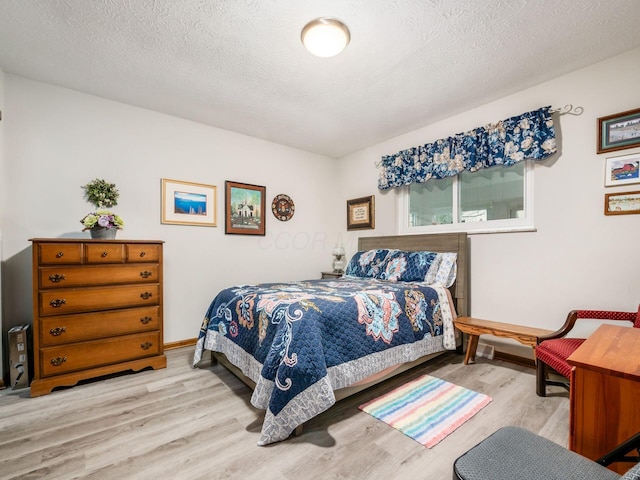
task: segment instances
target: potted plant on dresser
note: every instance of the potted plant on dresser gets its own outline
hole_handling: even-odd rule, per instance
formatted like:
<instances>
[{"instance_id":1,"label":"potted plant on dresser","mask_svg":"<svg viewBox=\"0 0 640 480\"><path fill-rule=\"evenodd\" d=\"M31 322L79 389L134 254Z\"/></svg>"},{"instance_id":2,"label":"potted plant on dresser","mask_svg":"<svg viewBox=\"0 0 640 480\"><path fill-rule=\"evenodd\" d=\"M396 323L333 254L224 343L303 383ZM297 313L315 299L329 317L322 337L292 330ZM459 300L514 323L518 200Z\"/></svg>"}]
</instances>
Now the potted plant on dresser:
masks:
<instances>
[{"instance_id":1,"label":"potted plant on dresser","mask_svg":"<svg viewBox=\"0 0 640 480\"><path fill-rule=\"evenodd\" d=\"M84 198L90 203L96 207L96 210L86 215L81 221L84 227L82 231L89 230L92 238L109 239L114 239L118 229L122 229L124 225L123 219L108 209L117 205L119 194L115 184L109 183L102 179L95 179L82 187L84 191Z\"/></svg>"}]
</instances>

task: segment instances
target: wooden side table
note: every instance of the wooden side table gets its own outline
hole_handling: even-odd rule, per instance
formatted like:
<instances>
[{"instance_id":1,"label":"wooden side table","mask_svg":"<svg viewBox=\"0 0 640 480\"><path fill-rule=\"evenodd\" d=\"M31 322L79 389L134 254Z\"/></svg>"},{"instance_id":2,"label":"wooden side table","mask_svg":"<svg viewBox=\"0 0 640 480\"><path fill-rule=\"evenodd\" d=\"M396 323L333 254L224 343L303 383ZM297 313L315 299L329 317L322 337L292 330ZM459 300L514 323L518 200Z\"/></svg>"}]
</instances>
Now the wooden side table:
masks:
<instances>
[{"instance_id":1,"label":"wooden side table","mask_svg":"<svg viewBox=\"0 0 640 480\"><path fill-rule=\"evenodd\" d=\"M621 443L640 431L640 412L637 401L640 397L640 363L637 358L640 347L640 329L629 327L605 324L599 327L566 361L574 367L570 385L570 423L569 448L579 454L594 460L605 454ZM627 462L617 462L612 464L608 468L622 475L633 465Z\"/></svg>"},{"instance_id":2,"label":"wooden side table","mask_svg":"<svg viewBox=\"0 0 640 480\"><path fill-rule=\"evenodd\" d=\"M517 325L463 316L457 318L454 322L456 328L462 332L466 333L469 337L464 363L466 365L471 361L475 361L476 351L480 335L487 334L514 339L524 345L530 346L535 350L537 342L537 337L547 335L554 332L549 330Z\"/></svg>"},{"instance_id":3,"label":"wooden side table","mask_svg":"<svg viewBox=\"0 0 640 480\"><path fill-rule=\"evenodd\" d=\"M325 279L340 278L343 276L343 273L327 272L321 272L321 279Z\"/></svg>"}]
</instances>

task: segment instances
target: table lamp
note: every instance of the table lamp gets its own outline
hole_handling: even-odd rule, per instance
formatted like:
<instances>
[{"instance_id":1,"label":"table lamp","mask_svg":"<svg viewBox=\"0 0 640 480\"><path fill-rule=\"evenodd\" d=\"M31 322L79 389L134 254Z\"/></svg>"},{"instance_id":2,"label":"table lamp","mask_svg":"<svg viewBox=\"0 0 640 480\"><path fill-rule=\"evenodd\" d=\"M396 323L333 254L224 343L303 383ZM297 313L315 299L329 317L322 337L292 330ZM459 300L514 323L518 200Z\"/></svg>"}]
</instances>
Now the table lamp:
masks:
<instances>
[{"instance_id":1,"label":"table lamp","mask_svg":"<svg viewBox=\"0 0 640 480\"><path fill-rule=\"evenodd\" d=\"M346 263L345 257L346 253L344 248L342 244L337 244L332 251L332 255L335 257L333 263L333 272L343 274Z\"/></svg>"}]
</instances>

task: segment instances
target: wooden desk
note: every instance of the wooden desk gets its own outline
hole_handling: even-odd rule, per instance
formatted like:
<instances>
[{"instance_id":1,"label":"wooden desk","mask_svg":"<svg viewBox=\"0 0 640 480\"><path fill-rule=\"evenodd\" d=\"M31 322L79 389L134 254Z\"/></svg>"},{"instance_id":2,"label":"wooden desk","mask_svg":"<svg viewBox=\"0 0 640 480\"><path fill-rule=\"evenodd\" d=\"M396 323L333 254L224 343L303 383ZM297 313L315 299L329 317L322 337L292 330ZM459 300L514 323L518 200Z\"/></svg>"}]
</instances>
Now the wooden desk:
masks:
<instances>
[{"instance_id":1,"label":"wooden desk","mask_svg":"<svg viewBox=\"0 0 640 480\"><path fill-rule=\"evenodd\" d=\"M471 361L475 361L476 351L480 334L486 334L509 338L516 340L524 345L528 345L535 349L538 337L550 334L553 331L542 329L517 325L462 316L457 318L454 322L455 327L468 335L468 344L464 362L465 366Z\"/></svg>"},{"instance_id":2,"label":"wooden desk","mask_svg":"<svg viewBox=\"0 0 640 480\"><path fill-rule=\"evenodd\" d=\"M572 373L570 399L570 425L569 448L585 457L595 460L609 451L636 433L640 430L640 410L637 403L640 396L640 329L606 324L599 327L566 361L575 367ZM633 463L614 463L608 468L622 474L630 468Z\"/></svg>"}]
</instances>

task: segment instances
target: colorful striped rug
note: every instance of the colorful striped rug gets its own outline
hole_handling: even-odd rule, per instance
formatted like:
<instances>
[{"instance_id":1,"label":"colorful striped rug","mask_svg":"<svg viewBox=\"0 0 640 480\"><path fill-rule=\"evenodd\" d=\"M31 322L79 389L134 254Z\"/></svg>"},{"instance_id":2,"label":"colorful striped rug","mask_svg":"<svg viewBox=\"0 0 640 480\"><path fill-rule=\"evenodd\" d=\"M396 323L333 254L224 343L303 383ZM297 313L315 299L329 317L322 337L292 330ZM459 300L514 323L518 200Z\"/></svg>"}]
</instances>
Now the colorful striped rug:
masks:
<instances>
[{"instance_id":1,"label":"colorful striped rug","mask_svg":"<svg viewBox=\"0 0 640 480\"><path fill-rule=\"evenodd\" d=\"M425 375L367 403L358 407L365 412L395 428L428 448L432 448L490 403L492 399L487 396L430 376Z\"/></svg>"}]
</instances>

